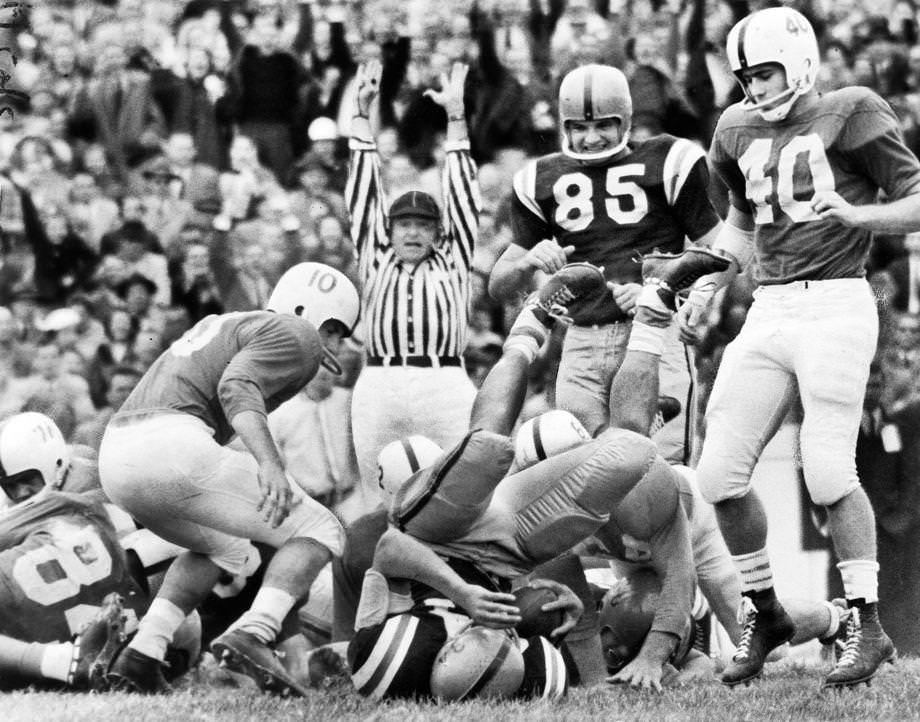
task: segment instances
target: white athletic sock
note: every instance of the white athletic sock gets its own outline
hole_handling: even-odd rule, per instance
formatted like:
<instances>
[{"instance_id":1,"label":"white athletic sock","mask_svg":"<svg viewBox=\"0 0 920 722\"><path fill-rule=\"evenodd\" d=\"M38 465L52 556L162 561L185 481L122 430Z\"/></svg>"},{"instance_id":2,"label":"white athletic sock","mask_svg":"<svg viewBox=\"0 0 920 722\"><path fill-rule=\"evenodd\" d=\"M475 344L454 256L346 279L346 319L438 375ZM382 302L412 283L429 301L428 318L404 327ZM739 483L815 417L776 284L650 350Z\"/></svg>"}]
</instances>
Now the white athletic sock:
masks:
<instances>
[{"instance_id":1,"label":"white athletic sock","mask_svg":"<svg viewBox=\"0 0 920 722\"><path fill-rule=\"evenodd\" d=\"M141 620L135 637L128 646L139 652L160 661L164 660L168 644L172 641L174 635L185 619L186 615L181 609L169 600L157 597L153 600L147 612Z\"/></svg>"},{"instance_id":2,"label":"white athletic sock","mask_svg":"<svg viewBox=\"0 0 920 722\"><path fill-rule=\"evenodd\" d=\"M633 320L627 347L627 351L640 351L649 353L660 357L664 353L668 331L668 327L651 326L641 322Z\"/></svg>"},{"instance_id":3,"label":"white athletic sock","mask_svg":"<svg viewBox=\"0 0 920 722\"><path fill-rule=\"evenodd\" d=\"M772 588L774 584L770 563L766 547L754 552L741 555L733 555L732 559L741 576L742 592L758 592Z\"/></svg>"},{"instance_id":4,"label":"white athletic sock","mask_svg":"<svg viewBox=\"0 0 920 722\"><path fill-rule=\"evenodd\" d=\"M277 588L265 587L258 591L252 605L232 627L241 629L254 635L261 641L267 644L273 641L280 631L283 620L292 609L296 601L295 597L283 590Z\"/></svg>"},{"instance_id":5,"label":"white athletic sock","mask_svg":"<svg viewBox=\"0 0 920 722\"><path fill-rule=\"evenodd\" d=\"M73 660L74 646L72 642L50 643L44 646L40 667L42 677L49 679L67 682L70 675L71 665Z\"/></svg>"},{"instance_id":6,"label":"white athletic sock","mask_svg":"<svg viewBox=\"0 0 920 722\"><path fill-rule=\"evenodd\" d=\"M878 575L879 565L876 561L856 559L838 562L837 567L841 574L846 600L862 599L867 603L873 603L878 601Z\"/></svg>"},{"instance_id":7,"label":"white athletic sock","mask_svg":"<svg viewBox=\"0 0 920 722\"><path fill-rule=\"evenodd\" d=\"M841 618L841 608L831 602L822 599L821 604L828 610L829 616L829 620L827 628L818 638L822 640L833 637L839 630Z\"/></svg>"}]
</instances>

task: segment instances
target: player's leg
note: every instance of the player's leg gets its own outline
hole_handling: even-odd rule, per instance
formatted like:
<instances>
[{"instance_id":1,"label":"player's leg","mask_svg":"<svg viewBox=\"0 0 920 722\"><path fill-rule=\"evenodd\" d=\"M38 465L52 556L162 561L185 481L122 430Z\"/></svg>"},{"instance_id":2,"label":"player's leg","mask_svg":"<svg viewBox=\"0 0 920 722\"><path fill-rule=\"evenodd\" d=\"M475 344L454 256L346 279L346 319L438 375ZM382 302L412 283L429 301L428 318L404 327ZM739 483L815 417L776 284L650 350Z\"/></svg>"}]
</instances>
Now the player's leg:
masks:
<instances>
[{"instance_id":1,"label":"player's leg","mask_svg":"<svg viewBox=\"0 0 920 722\"><path fill-rule=\"evenodd\" d=\"M759 676L768 651L788 640L794 632L793 625L776 598L766 545L767 518L759 499L750 486L750 477L763 448L776 432L795 398L797 389L794 378L786 369L790 364L781 331L786 321L778 304L765 304L758 297L739 336L726 348L707 409L707 430L696 478L704 498L715 506L720 529L741 578L744 625L738 651L721 678L725 684L738 684Z\"/></svg>"},{"instance_id":2,"label":"player's leg","mask_svg":"<svg viewBox=\"0 0 920 722\"><path fill-rule=\"evenodd\" d=\"M859 484L855 460L855 450L869 370L877 340L878 324L875 303L868 285L860 279L846 279L819 284L802 292L802 322L798 325L799 336L796 340L796 369L802 402L801 451L806 484L815 503L825 505L828 511L830 533L837 553L848 606L857 610L847 623L853 630L848 639L850 653L844 655L826 680L826 685L843 686L869 680L883 661L893 658L894 647L879 623L875 523L874 514L867 495Z\"/></svg>"},{"instance_id":3,"label":"player's leg","mask_svg":"<svg viewBox=\"0 0 920 722\"><path fill-rule=\"evenodd\" d=\"M577 418L592 436L609 422L609 403L611 383L623 359L630 330L629 323L614 323L595 328L583 326L572 326L567 329L558 370L555 391L555 404L557 408L568 411Z\"/></svg>"},{"instance_id":4,"label":"player's leg","mask_svg":"<svg viewBox=\"0 0 920 722\"><path fill-rule=\"evenodd\" d=\"M510 435L526 398L529 368L548 336L554 321L545 311L538 307L534 300L525 304L512 326L504 343L502 356L489 372L482 384L474 401L469 424L470 429L480 428L500 434Z\"/></svg>"}]
</instances>

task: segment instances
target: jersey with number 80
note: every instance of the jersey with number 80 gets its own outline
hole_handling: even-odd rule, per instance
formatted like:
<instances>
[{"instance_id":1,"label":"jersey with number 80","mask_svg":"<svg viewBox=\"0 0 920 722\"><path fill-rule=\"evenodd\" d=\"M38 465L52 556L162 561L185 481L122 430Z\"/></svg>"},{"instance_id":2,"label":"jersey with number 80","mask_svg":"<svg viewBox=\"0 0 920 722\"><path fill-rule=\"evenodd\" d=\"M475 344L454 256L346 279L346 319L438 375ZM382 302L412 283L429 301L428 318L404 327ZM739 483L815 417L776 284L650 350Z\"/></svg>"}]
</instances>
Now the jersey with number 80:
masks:
<instances>
[{"instance_id":1,"label":"jersey with number 80","mask_svg":"<svg viewBox=\"0 0 920 722\"><path fill-rule=\"evenodd\" d=\"M718 216L710 204L708 194L709 176L703 149L687 140L661 135L630 147L632 151L620 158L594 163L578 161L557 152L531 162L515 175L512 214L515 243L528 250L544 239L553 238L562 246L575 245L570 261L586 261L603 266L608 280L621 283L642 281L640 266L632 260L635 255L658 249L673 252L683 250L685 237L696 240L711 230L718 222ZM622 319L623 315L614 304L609 304L606 317L589 320L596 324Z\"/></svg>"},{"instance_id":2,"label":"jersey with number 80","mask_svg":"<svg viewBox=\"0 0 920 722\"><path fill-rule=\"evenodd\" d=\"M149 600L127 571L124 554L116 538L116 533L102 505L84 496L59 492L50 492L38 502L22 504L6 512L0 519L0 633L26 641L43 642L67 640L93 617L107 594L117 591L124 599L126 608L140 618L146 609Z\"/></svg>"},{"instance_id":3,"label":"jersey with number 80","mask_svg":"<svg viewBox=\"0 0 920 722\"><path fill-rule=\"evenodd\" d=\"M797 280L817 280L863 276L870 243L869 232L819 219L810 206L816 192L835 191L854 206L875 202L880 188L891 201L920 189L920 167L915 156L903 143L898 120L886 102L869 89L853 87L798 100L789 117L780 123L766 121L738 105L728 108L719 120L709 153L714 167L729 188L731 204L753 217L755 225L755 279L762 284L784 283Z\"/></svg>"},{"instance_id":4,"label":"jersey with number 80","mask_svg":"<svg viewBox=\"0 0 920 722\"><path fill-rule=\"evenodd\" d=\"M311 324L297 316L260 311L207 316L180 338L154 362L120 409L119 414L170 409L190 414L200 419L215 431L215 440L220 444L226 444L235 434L228 420L241 411L270 412L301 390L315 375L322 357L322 347L319 335Z\"/></svg>"}]
</instances>

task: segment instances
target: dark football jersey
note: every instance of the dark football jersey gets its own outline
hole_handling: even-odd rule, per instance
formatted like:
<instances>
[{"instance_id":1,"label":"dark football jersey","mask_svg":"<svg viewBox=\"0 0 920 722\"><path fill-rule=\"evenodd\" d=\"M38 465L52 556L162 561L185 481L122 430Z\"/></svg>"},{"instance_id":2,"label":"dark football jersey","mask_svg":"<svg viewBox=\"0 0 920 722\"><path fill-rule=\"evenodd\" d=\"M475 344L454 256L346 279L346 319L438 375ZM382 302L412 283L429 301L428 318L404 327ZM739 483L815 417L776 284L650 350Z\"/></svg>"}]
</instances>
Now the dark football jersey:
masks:
<instances>
[{"instance_id":1,"label":"dark football jersey","mask_svg":"<svg viewBox=\"0 0 920 722\"><path fill-rule=\"evenodd\" d=\"M817 280L863 276L871 238L869 231L818 218L810 204L816 191L835 191L854 206L877 202L879 189L892 201L920 190L920 165L911 151L904 145L898 120L886 102L866 87L852 87L798 100L785 121L769 122L738 104L727 109L719 119L710 151L711 162L728 187L732 205L755 218L755 280L761 284L775 284L801 280Z\"/></svg>"},{"instance_id":2,"label":"dark football jersey","mask_svg":"<svg viewBox=\"0 0 920 722\"><path fill-rule=\"evenodd\" d=\"M222 445L235 435L228 420L242 411L270 412L301 390L314 376L319 366L323 351L319 334L310 323L294 315L256 311L207 316L174 343L155 361L116 415L162 409L175 409L199 418L215 431L215 440Z\"/></svg>"},{"instance_id":3,"label":"dark football jersey","mask_svg":"<svg viewBox=\"0 0 920 722\"><path fill-rule=\"evenodd\" d=\"M561 246L574 245L571 262L586 261L603 267L608 280L620 283L641 282L641 266L634 261L634 256L656 250L675 252L683 250L685 237L697 240L715 227L719 219L708 198L709 174L704 152L697 144L668 135L660 135L631 147L631 152L624 157L601 163L587 163L556 153L532 161L515 175L512 208L514 243L529 250L543 239L554 238ZM612 302L607 310L599 309L597 318L588 318L585 323L603 323L626 318Z\"/></svg>"},{"instance_id":4,"label":"dark football jersey","mask_svg":"<svg viewBox=\"0 0 920 722\"><path fill-rule=\"evenodd\" d=\"M25 503L7 510L0 518L0 633L27 641L46 642L67 640L95 615L105 596L112 592L121 594L127 607L138 619L146 609L149 600L128 572L123 551L116 538L116 533L102 504L81 495L50 491L39 500Z\"/></svg>"}]
</instances>

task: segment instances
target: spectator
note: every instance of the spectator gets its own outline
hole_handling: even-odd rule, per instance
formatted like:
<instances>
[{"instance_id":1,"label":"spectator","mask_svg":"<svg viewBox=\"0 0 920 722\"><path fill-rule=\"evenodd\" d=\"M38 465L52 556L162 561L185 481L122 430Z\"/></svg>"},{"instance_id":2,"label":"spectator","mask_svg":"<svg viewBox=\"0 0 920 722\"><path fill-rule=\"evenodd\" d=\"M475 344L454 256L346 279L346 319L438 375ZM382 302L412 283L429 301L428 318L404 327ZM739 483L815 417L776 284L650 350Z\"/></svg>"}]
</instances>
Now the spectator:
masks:
<instances>
[{"instance_id":1,"label":"spectator","mask_svg":"<svg viewBox=\"0 0 920 722\"><path fill-rule=\"evenodd\" d=\"M104 407L112 373L116 367L134 365L136 361L134 345L139 327L138 323L125 308L119 307L111 310L106 319L105 325L106 339L97 349L87 368L87 378L93 403L98 408Z\"/></svg>"},{"instance_id":2,"label":"spectator","mask_svg":"<svg viewBox=\"0 0 920 722\"><path fill-rule=\"evenodd\" d=\"M187 311L190 322L195 323L206 315L223 313L224 309L217 284L211 269L211 254L208 245L202 242L196 242L186 246L181 265L172 276L172 299L174 304L182 307Z\"/></svg>"},{"instance_id":3,"label":"spectator","mask_svg":"<svg viewBox=\"0 0 920 722\"><path fill-rule=\"evenodd\" d=\"M207 224L220 211L221 201L218 171L211 165L202 161L193 136L185 132L172 132L164 148L165 156L169 164L169 171L174 176L169 188L173 198L189 202L196 214L191 219Z\"/></svg>"},{"instance_id":4,"label":"spectator","mask_svg":"<svg viewBox=\"0 0 920 722\"><path fill-rule=\"evenodd\" d=\"M173 134L182 133L191 136L199 162L218 170L226 169L228 140L226 130L225 103L220 103L226 90L226 84L222 77L214 73L212 53L207 47L190 47L187 53L184 76L176 84L176 110L171 129Z\"/></svg>"},{"instance_id":5,"label":"spectator","mask_svg":"<svg viewBox=\"0 0 920 722\"><path fill-rule=\"evenodd\" d=\"M145 275L134 271L119 285L118 291L127 311L140 326L149 321L161 329L163 320L162 314L155 306L154 302L157 292L157 285Z\"/></svg>"},{"instance_id":6,"label":"spectator","mask_svg":"<svg viewBox=\"0 0 920 722\"><path fill-rule=\"evenodd\" d=\"M103 194L94 177L89 172L81 172L74 175L69 184L68 203L65 209L70 226L76 234L80 236L95 253L99 254L102 237L116 228L119 224L119 208L115 201Z\"/></svg>"},{"instance_id":7,"label":"spectator","mask_svg":"<svg viewBox=\"0 0 920 722\"><path fill-rule=\"evenodd\" d=\"M99 404L95 417L76 426L72 439L72 443L86 445L98 451L107 423L125 400L141 377L141 372L133 366L125 365L118 365L112 371L104 395L104 403Z\"/></svg>"},{"instance_id":8,"label":"spectator","mask_svg":"<svg viewBox=\"0 0 920 722\"><path fill-rule=\"evenodd\" d=\"M27 377L13 380L6 391L12 398L19 399L19 411L26 410L25 405L31 399L47 398L57 400L72 407L77 423L89 420L94 416L95 410L89 394L89 388L86 379L65 372L62 367L60 351L54 341L45 341L37 347L32 363L32 373Z\"/></svg>"},{"instance_id":9,"label":"spectator","mask_svg":"<svg viewBox=\"0 0 920 722\"><path fill-rule=\"evenodd\" d=\"M379 504L376 476L376 457L385 444L413 433L422 433L445 447L459 439L466 430L475 389L461 366L466 338L470 267L476 235L479 201L474 165L469 155L462 95L467 68L455 63L446 86L441 91L429 90L429 97L447 112L449 120L444 190L446 216L442 233L440 211L432 196L413 190L396 199L385 214L383 206L383 190L379 185L379 163L367 115L380 85L381 65L373 61L359 69L357 114L352 123L352 156L347 196L351 219L351 235L359 253L359 270L364 289L362 314L368 360L355 386L352 408L354 434L365 507L369 512Z\"/></svg>"},{"instance_id":10,"label":"spectator","mask_svg":"<svg viewBox=\"0 0 920 722\"><path fill-rule=\"evenodd\" d=\"M244 220L250 217L251 212L257 202L271 195L279 189L280 185L271 171L260 163L256 146L252 139L244 135L236 135L230 147L230 171L221 173L219 183L222 200L221 215L226 216L233 220Z\"/></svg>"},{"instance_id":11,"label":"spectator","mask_svg":"<svg viewBox=\"0 0 920 722\"><path fill-rule=\"evenodd\" d=\"M138 274L146 278L155 288L155 303L164 307L170 305L170 284L166 257L161 254L149 250L152 240L149 232L143 223L137 220L128 220L116 231L117 256L124 263L126 275Z\"/></svg>"}]
</instances>

